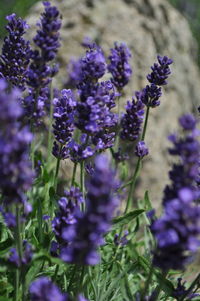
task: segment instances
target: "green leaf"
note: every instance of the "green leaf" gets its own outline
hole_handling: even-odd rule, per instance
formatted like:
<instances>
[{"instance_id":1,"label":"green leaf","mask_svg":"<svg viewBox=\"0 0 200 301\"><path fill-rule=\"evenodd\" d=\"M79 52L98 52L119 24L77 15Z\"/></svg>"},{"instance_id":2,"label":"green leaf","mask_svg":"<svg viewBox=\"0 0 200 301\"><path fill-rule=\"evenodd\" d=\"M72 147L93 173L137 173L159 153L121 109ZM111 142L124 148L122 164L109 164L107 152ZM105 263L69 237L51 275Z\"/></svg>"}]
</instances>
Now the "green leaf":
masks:
<instances>
[{"instance_id":1,"label":"green leaf","mask_svg":"<svg viewBox=\"0 0 200 301\"><path fill-rule=\"evenodd\" d=\"M157 280L159 284L160 285L162 286L162 290L169 296L173 297L173 293L175 288L174 287L173 283L169 280L164 277L163 277L162 273L161 273L158 271L154 270L155 275L156 273Z\"/></svg>"},{"instance_id":2,"label":"green leaf","mask_svg":"<svg viewBox=\"0 0 200 301\"><path fill-rule=\"evenodd\" d=\"M10 238L9 238L5 241L0 243L0 251L4 251L9 248L13 245L13 240Z\"/></svg>"},{"instance_id":3,"label":"green leaf","mask_svg":"<svg viewBox=\"0 0 200 301\"><path fill-rule=\"evenodd\" d=\"M113 223L112 228L113 229L124 226L125 225L132 221L132 220L136 218L140 215L146 210L142 209L138 209L133 211L132 211L128 213L123 216L119 217L113 219Z\"/></svg>"},{"instance_id":4,"label":"green leaf","mask_svg":"<svg viewBox=\"0 0 200 301\"><path fill-rule=\"evenodd\" d=\"M149 196L148 191L145 191L144 199L147 212L148 211L149 211L153 209Z\"/></svg>"}]
</instances>

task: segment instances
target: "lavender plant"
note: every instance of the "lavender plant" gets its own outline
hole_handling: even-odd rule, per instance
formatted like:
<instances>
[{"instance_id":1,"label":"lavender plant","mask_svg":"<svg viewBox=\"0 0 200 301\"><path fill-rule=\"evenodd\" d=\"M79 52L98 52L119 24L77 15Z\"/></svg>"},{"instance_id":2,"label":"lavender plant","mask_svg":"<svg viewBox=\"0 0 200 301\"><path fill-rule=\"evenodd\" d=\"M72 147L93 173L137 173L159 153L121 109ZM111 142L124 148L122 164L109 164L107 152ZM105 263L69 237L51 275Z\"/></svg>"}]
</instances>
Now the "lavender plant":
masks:
<instances>
[{"instance_id":1,"label":"lavender plant","mask_svg":"<svg viewBox=\"0 0 200 301\"><path fill-rule=\"evenodd\" d=\"M8 35L4 41L0 58L0 251L0 300L9 301L110 301L134 300L138 301L175 300L199 300L200 274L185 282L187 265L192 262L200 244L200 188L199 171L200 151L198 118L188 112L179 118L180 133L168 136L172 146L168 151L174 161L169 173L169 184L163 189L162 212L157 218L147 191L143 200L136 200L135 191L143 161L151 154L145 141L151 109L161 106L162 87L166 85L171 72L170 67L173 61L166 56L158 56L147 77L148 84L142 89L133 93L132 101L127 101L124 111L120 113L118 105L124 101L124 89L133 73L131 66L132 53L126 44L116 42L107 56L100 46L87 38L82 44L85 54L70 63L68 79L62 90L52 94L54 86L53 79L57 72L56 57L60 44L60 31L61 26L60 11L48 2L44 2L44 10L38 24L38 29L33 41L37 49L32 49L23 36L28 27L25 21L13 14L7 17L7 27ZM43 127L35 127L43 123Z\"/></svg>"}]
</instances>

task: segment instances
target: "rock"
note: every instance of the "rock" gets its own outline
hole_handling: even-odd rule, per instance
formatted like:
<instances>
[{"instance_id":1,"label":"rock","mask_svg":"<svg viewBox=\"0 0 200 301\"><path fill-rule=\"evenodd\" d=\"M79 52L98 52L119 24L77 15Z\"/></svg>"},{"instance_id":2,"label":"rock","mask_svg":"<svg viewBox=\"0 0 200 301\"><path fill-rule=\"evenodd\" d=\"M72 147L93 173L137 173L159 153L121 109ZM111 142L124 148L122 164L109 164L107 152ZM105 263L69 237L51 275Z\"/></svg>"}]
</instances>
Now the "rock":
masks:
<instances>
[{"instance_id":1,"label":"rock","mask_svg":"<svg viewBox=\"0 0 200 301\"><path fill-rule=\"evenodd\" d=\"M122 107L124 107L126 100L131 98L133 91L143 88L146 84L146 75L149 73L150 67L156 59L157 54L166 55L173 59L172 75L169 80L169 85L165 88L160 107L152 109L147 132L147 143L150 149L150 153L149 157L145 159L138 190L138 197L142 197L145 190L149 190L150 197L154 202L161 201L163 189L168 180L168 171L170 167L167 151L168 144L167 137L169 133L174 131L177 127L177 119L182 113L194 110L199 102L199 90L200 76L196 61L196 44L193 38L188 24L184 17L179 13L165 0L68 0L62 1L51 1L57 5L63 16L62 46L59 52L59 58L61 69L57 85L61 86L66 79L66 66L72 56L78 56L83 53L80 43L84 37L88 36L97 41L107 53L115 41L124 42L129 46L133 54L132 63L134 74L126 90L126 95L122 101ZM31 25L35 24L42 9L42 4L40 3L32 8L28 23Z\"/></svg>"}]
</instances>

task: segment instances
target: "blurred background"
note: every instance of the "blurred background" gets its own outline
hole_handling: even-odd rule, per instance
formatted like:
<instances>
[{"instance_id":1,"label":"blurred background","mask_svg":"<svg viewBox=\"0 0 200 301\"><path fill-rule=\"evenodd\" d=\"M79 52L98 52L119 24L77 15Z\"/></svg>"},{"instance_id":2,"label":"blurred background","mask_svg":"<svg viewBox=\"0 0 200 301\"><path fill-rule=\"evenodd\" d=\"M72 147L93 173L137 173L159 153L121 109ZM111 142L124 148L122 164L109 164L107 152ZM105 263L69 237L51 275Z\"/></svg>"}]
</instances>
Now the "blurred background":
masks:
<instances>
[{"instance_id":1,"label":"blurred background","mask_svg":"<svg viewBox=\"0 0 200 301\"><path fill-rule=\"evenodd\" d=\"M198 44L198 51L199 53L198 58L198 64L200 67L200 35L199 37L200 29L200 0L167 0L185 16L189 22L192 32ZM40 0L0 0L0 39L2 39L5 35L5 30L4 28L6 23L5 16L10 14L14 12L18 15L22 17L25 17L28 13L31 8L35 3L39 1Z\"/></svg>"}]
</instances>

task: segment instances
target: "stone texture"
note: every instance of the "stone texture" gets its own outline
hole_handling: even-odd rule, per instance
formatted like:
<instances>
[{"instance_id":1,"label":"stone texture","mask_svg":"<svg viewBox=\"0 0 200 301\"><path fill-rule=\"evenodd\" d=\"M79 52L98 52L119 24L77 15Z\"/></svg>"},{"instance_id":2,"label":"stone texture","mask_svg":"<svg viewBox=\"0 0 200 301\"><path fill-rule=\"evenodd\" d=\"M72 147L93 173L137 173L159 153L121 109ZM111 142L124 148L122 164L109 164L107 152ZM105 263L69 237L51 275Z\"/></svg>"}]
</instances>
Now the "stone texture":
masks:
<instances>
[{"instance_id":1,"label":"stone texture","mask_svg":"<svg viewBox=\"0 0 200 301\"><path fill-rule=\"evenodd\" d=\"M132 64L134 70L134 74L131 82L126 90L126 95L122 101L122 108L127 100L131 98L134 90L140 89L146 85L146 78L151 66L156 59L157 54L166 55L173 59L174 63L172 68L173 74L169 80L169 84L165 90L162 98L160 107L151 110L149 125L147 133L147 143L150 149L150 153L149 157L145 159L137 196L142 197L144 190L149 189L149 193L152 200L156 202L161 200L163 188L167 181L167 175L170 165L166 149L168 145L167 138L168 134L176 129L177 125L177 118L183 113L189 111L194 110L199 102L199 89L200 77L198 69L196 65L196 45L191 33L187 22L183 16L179 13L165 0L69 0L64 0L62 1L51 1L57 5L63 16L62 43L62 47L59 53L59 59L61 67L58 84L60 87L66 80L66 65L72 56L78 56L83 53L80 44L84 37L88 36L97 41L104 49L106 53L115 41L122 41L127 43L133 53ZM41 10L43 4L39 3L31 10L31 14L28 20L29 25L35 24Z\"/></svg>"}]
</instances>

